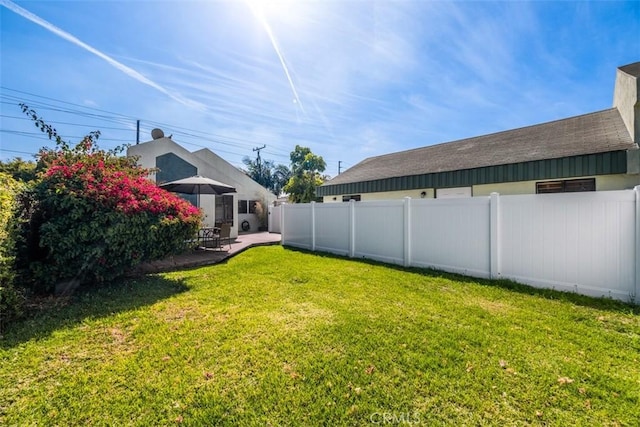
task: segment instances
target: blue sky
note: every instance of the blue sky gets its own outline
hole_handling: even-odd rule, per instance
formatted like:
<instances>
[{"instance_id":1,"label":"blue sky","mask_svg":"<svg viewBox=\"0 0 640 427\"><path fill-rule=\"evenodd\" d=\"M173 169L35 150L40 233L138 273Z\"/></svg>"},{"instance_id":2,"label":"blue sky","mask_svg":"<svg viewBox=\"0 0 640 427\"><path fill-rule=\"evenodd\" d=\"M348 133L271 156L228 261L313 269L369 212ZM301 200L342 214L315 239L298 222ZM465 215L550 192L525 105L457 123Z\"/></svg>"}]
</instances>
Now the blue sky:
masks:
<instances>
[{"instance_id":1,"label":"blue sky","mask_svg":"<svg viewBox=\"0 0 640 427\"><path fill-rule=\"evenodd\" d=\"M390 1L20 1L0 0L0 159L28 158L43 145L51 145L25 117L16 104L25 101L69 140L76 141L91 130L102 130L101 145L104 149L135 142L136 119L141 119L141 141L149 141L151 128L159 127L192 152L206 146L233 164L240 165L244 156L254 157L253 148L266 145L261 158L287 164L295 144L309 147L327 161L327 174L336 175L341 160L343 170L368 157L555 120L611 108L616 67L640 61L640 2L464 2Z\"/></svg>"}]
</instances>

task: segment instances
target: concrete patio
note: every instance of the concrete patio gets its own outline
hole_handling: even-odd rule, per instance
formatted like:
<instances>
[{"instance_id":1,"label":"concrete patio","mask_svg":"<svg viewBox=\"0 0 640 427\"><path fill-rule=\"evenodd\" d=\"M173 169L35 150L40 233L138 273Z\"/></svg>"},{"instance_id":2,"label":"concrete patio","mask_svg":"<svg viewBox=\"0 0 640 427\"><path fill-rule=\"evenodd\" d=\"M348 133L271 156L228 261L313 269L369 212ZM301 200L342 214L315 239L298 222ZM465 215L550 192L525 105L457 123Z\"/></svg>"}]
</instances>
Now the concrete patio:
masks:
<instances>
[{"instance_id":1,"label":"concrete patio","mask_svg":"<svg viewBox=\"0 0 640 427\"><path fill-rule=\"evenodd\" d=\"M265 232L241 234L231 243L231 249L228 245L224 245L223 250L211 249L195 249L178 255L174 255L161 260L145 263L138 266L130 272L130 275L134 275L163 272L214 264L222 262L238 254L251 247L280 244L281 238L280 234Z\"/></svg>"}]
</instances>

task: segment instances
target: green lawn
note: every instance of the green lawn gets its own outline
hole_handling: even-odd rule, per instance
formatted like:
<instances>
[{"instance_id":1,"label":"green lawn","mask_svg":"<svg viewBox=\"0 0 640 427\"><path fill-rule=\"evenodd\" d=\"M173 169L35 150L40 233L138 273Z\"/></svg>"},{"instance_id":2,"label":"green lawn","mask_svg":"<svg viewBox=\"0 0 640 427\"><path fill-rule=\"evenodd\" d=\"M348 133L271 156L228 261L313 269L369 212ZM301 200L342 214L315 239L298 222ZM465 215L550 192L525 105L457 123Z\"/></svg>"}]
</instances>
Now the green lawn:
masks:
<instances>
[{"instance_id":1,"label":"green lawn","mask_svg":"<svg viewBox=\"0 0 640 427\"><path fill-rule=\"evenodd\" d=\"M499 283L318 255L273 246L252 249L220 265L125 281L114 288L80 293L72 303L42 310L35 318L14 326L0 342L0 425L328 425L385 425L409 422L427 425L636 425L640 419L640 311L620 303L532 289L504 282Z\"/></svg>"}]
</instances>

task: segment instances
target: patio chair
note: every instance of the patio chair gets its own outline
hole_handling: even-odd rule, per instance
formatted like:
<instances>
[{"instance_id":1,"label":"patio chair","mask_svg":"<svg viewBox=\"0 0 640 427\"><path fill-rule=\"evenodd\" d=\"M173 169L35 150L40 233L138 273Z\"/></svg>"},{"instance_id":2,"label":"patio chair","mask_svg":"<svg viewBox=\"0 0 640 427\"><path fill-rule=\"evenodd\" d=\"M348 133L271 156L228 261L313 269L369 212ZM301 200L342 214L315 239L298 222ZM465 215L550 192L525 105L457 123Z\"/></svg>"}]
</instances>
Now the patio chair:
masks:
<instances>
[{"instance_id":1,"label":"patio chair","mask_svg":"<svg viewBox=\"0 0 640 427\"><path fill-rule=\"evenodd\" d=\"M224 241L226 240L226 241L229 245L229 250L231 250L231 239L230 235L231 231L231 225L227 223L224 223L220 225L220 226L218 238L219 249L222 250Z\"/></svg>"}]
</instances>

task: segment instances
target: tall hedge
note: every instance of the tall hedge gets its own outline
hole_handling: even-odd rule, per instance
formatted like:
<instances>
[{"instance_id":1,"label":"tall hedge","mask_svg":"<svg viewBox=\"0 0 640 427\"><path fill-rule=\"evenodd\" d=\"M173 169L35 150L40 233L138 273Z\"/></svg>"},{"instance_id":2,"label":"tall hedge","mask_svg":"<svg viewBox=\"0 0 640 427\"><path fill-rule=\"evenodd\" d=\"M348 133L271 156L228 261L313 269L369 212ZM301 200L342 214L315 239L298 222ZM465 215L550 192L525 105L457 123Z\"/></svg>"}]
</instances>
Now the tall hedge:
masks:
<instances>
[{"instance_id":1,"label":"tall hedge","mask_svg":"<svg viewBox=\"0 0 640 427\"><path fill-rule=\"evenodd\" d=\"M15 180L8 174L0 172L0 333L4 325L8 320L17 316L20 314L23 300L23 296L19 289L17 289L14 282L15 278L15 241L14 216L16 205L16 198L21 188L21 184Z\"/></svg>"},{"instance_id":2,"label":"tall hedge","mask_svg":"<svg viewBox=\"0 0 640 427\"><path fill-rule=\"evenodd\" d=\"M135 160L97 149L90 135L74 148L62 146L55 150L41 152L39 162L40 176L34 190L31 206L25 208L30 217L29 225L25 228L26 255L31 287L38 292L51 292L57 283L68 281L79 283L99 283L118 277L134 266L145 261L159 259L183 249L186 241L196 235L201 219L201 212L188 202L158 187L146 177L149 171L136 165Z\"/></svg>"}]
</instances>

